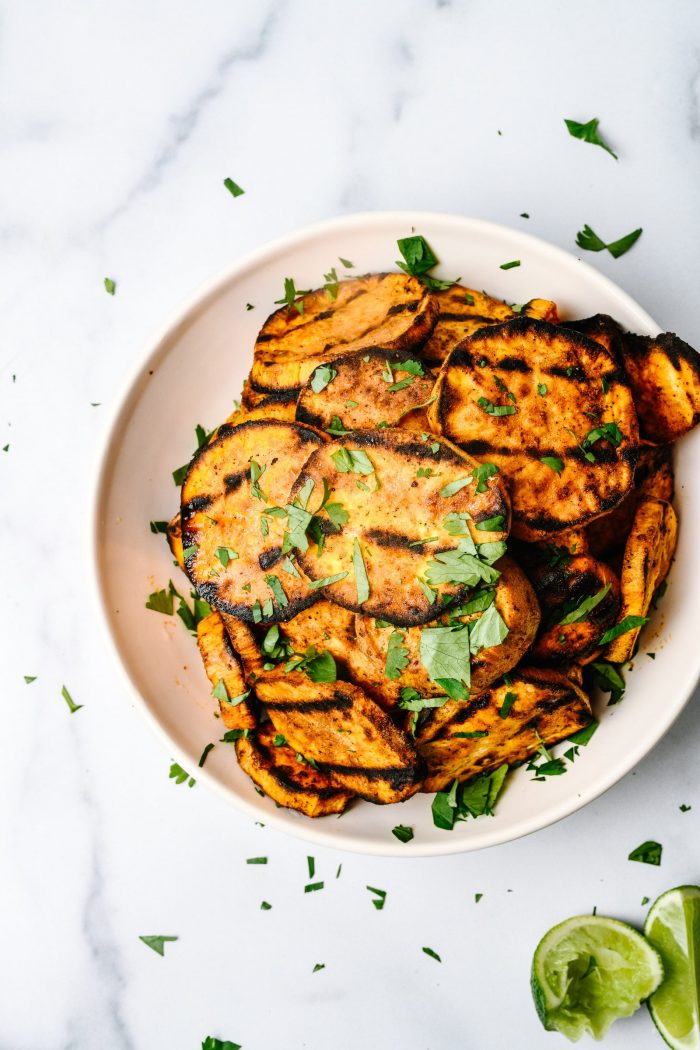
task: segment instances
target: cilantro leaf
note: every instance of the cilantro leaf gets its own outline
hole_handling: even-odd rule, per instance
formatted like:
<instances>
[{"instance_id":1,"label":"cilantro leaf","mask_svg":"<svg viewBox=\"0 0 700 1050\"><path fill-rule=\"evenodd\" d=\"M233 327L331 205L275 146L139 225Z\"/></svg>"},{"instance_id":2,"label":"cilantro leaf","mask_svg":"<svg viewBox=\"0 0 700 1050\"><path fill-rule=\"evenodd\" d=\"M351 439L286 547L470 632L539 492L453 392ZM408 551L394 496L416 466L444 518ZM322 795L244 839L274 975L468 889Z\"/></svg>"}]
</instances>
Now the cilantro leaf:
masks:
<instances>
[{"instance_id":1,"label":"cilantro leaf","mask_svg":"<svg viewBox=\"0 0 700 1050\"><path fill-rule=\"evenodd\" d=\"M419 649L421 661L432 681L454 680L469 687L471 670L470 657L469 632L465 625L422 628Z\"/></svg>"},{"instance_id":2,"label":"cilantro leaf","mask_svg":"<svg viewBox=\"0 0 700 1050\"><path fill-rule=\"evenodd\" d=\"M382 910L384 906L386 897L386 891L375 887L367 886L367 890L374 894L376 899L372 899L372 903L376 910Z\"/></svg>"},{"instance_id":3,"label":"cilantro leaf","mask_svg":"<svg viewBox=\"0 0 700 1050\"><path fill-rule=\"evenodd\" d=\"M295 286L295 282L293 278L284 278L284 293L282 299L274 301L276 305L286 305L289 311L293 306L299 314L303 314L304 308L303 296L309 294L309 290L298 290Z\"/></svg>"},{"instance_id":4,"label":"cilantro leaf","mask_svg":"<svg viewBox=\"0 0 700 1050\"><path fill-rule=\"evenodd\" d=\"M395 680L399 679L403 670L408 666L409 660L408 650L404 648L402 644L405 638L405 633L398 630L393 630L389 638L384 675L391 680Z\"/></svg>"},{"instance_id":5,"label":"cilantro leaf","mask_svg":"<svg viewBox=\"0 0 700 1050\"><path fill-rule=\"evenodd\" d=\"M400 841L405 844L414 838L413 828L409 826L397 825L392 830L392 834Z\"/></svg>"},{"instance_id":6,"label":"cilantro leaf","mask_svg":"<svg viewBox=\"0 0 700 1050\"><path fill-rule=\"evenodd\" d=\"M152 593L145 604L146 609L158 612L164 615L173 615L173 596L171 592L164 589Z\"/></svg>"},{"instance_id":7,"label":"cilantro leaf","mask_svg":"<svg viewBox=\"0 0 700 1050\"><path fill-rule=\"evenodd\" d=\"M473 656L482 649L500 645L508 635L509 630L495 604L490 604L477 621L470 626L469 631L470 650Z\"/></svg>"},{"instance_id":8,"label":"cilantro leaf","mask_svg":"<svg viewBox=\"0 0 700 1050\"><path fill-rule=\"evenodd\" d=\"M457 549L439 552L428 562L425 573L428 583L434 585L449 583L462 584L468 586L475 586L482 580L487 583L494 583L500 578L500 572L479 557L469 552L468 547L468 541L461 541ZM485 544L481 547L487 547L491 545Z\"/></svg>"},{"instance_id":9,"label":"cilantro leaf","mask_svg":"<svg viewBox=\"0 0 700 1050\"><path fill-rule=\"evenodd\" d=\"M320 365L314 371L311 377L311 388L316 393L322 392L332 381L338 374L337 370L327 365Z\"/></svg>"},{"instance_id":10,"label":"cilantro leaf","mask_svg":"<svg viewBox=\"0 0 700 1050\"><path fill-rule=\"evenodd\" d=\"M638 228L630 233L615 241L606 244L587 224L583 229L577 233L576 242L578 246L585 250L597 252L607 249L614 258L618 258L625 254L636 242L643 232L643 228Z\"/></svg>"},{"instance_id":11,"label":"cilantro leaf","mask_svg":"<svg viewBox=\"0 0 700 1050\"><path fill-rule=\"evenodd\" d=\"M661 865L662 848L661 844L652 840L643 843L632 851L628 856L629 860L636 861L657 866Z\"/></svg>"},{"instance_id":12,"label":"cilantro leaf","mask_svg":"<svg viewBox=\"0 0 700 1050\"><path fill-rule=\"evenodd\" d=\"M313 590L322 588L333 584L347 577L350 574L346 571L334 575L317 580L309 581L309 588Z\"/></svg>"},{"instance_id":13,"label":"cilantro leaf","mask_svg":"<svg viewBox=\"0 0 700 1050\"><path fill-rule=\"evenodd\" d=\"M540 462L554 471L557 475L561 475L565 465L563 460L557 457L544 456L546 457L540 457Z\"/></svg>"},{"instance_id":14,"label":"cilantro leaf","mask_svg":"<svg viewBox=\"0 0 700 1050\"><path fill-rule=\"evenodd\" d=\"M238 553L230 547L217 547L215 554L225 569L230 561L237 560L239 557Z\"/></svg>"},{"instance_id":15,"label":"cilantro leaf","mask_svg":"<svg viewBox=\"0 0 700 1050\"><path fill-rule=\"evenodd\" d=\"M190 788L194 786L196 782L178 763L174 762L170 765L169 779L174 779L177 785L179 785L187 781Z\"/></svg>"},{"instance_id":16,"label":"cilantro leaf","mask_svg":"<svg viewBox=\"0 0 700 1050\"><path fill-rule=\"evenodd\" d=\"M178 940L178 936L160 935L142 935L138 938L151 949L161 956L164 956L164 947L166 942L173 942Z\"/></svg>"},{"instance_id":17,"label":"cilantro leaf","mask_svg":"<svg viewBox=\"0 0 700 1050\"><path fill-rule=\"evenodd\" d=\"M365 452L361 450L349 450L343 446L331 455L339 473L354 473L367 476L374 473L374 467Z\"/></svg>"},{"instance_id":18,"label":"cilantro leaf","mask_svg":"<svg viewBox=\"0 0 700 1050\"><path fill-rule=\"evenodd\" d=\"M370 597L370 588L362 550L359 540L355 537L353 545L353 553L352 558L357 596L357 602L360 606Z\"/></svg>"},{"instance_id":19,"label":"cilantro leaf","mask_svg":"<svg viewBox=\"0 0 700 1050\"><path fill-rule=\"evenodd\" d=\"M428 288L433 291L443 290L452 286L456 281L445 281L428 276L428 272L438 264L438 259L422 235L415 235L397 240L397 244L404 261L397 260L397 265L405 272L417 277Z\"/></svg>"},{"instance_id":20,"label":"cilantro leaf","mask_svg":"<svg viewBox=\"0 0 700 1050\"><path fill-rule=\"evenodd\" d=\"M648 622L649 617L638 616L634 615L626 615L620 622L616 624L604 633L599 640L599 645L605 645L628 632L642 626Z\"/></svg>"},{"instance_id":21,"label":"cilantro leaf","mask_svg":"<svg viewBox=\"0 0 700 1050\"><path fill-rule=\"evenodd\" d=\"M354 430L345 428L342 420L338 415L333 415L329 425L326 429L327 433L333 436L345 436L354 432L352 431Z\"/></svg>"},{"instance_id":22,"label":"cilantro leaf","mask_svg":"<svg viewBox=\"0 0 700 1050\"><path fill-rule=\"evenodd\" d=\"M589 725L578 731L567 738L572 743L579 746L583 746L587 745L599 726L598 722L594 720L589 723Z\"/></svg>"},{"instance_id":23,"label":"cilantro leaf","mask_svg":"<svg viewBox=\"0 0 700 1050\"><path fill-rule=\"evenodd\" d=\"M593 611L604 599L610 590L612 584L607 584L595 594L584 598L580 600L576 608L569 612L561 619L558 622L560 626L576 623L586 620L589 613Z\"/></svg>"},{"instance_id":24,"label":"cilantro leaf","mask_svg":"<svg viewBox=\"0 0 700 1050\"><path fill-rule=\"evenodd\" d=\"M477 398L477 403L482 410L488 415L495 417L501 417L516 414L518 409L513 405L505 405L495 404L489 399L484 396Z\"/></svg>"},{"instance_id":25,"label":"cilantro leaf","mask_svg":"<svg viewBox=\"0 0 700 1050\"><path fill-rule=\"evenodd\" d=\"M599 146L609 153L613 158L617 160L617 156L604 140L598 132L599 118L593 118L584 124L570 119L565 118L564 121L570 135L583 141Z\"/></svg>"},{"instance_id":26,"label":"cilantro leaf","mask_svg":"<svg viewBox=\"0 0 700 1050\"><path fill-rule=\"evenodd\" d=\"M310 645L305 651L303 655L296 654L289 660L284 669L287 673L293 670L302 670L313 683L331 683L337 681L337 667L334 657L325 649L319 654L314 646Z\"/></svg>"},{"instance_id":27,"label":"cilantro leaf","mask_svg":"<svg viewBox=\"0 0 700 1050\"><path fill-rule=\"evenodd\" d=\"M241 1050L241 1044L234 1043L228 1040L222 1040L208 1035L202 1043L201 1050Z\"/></svg>"}]
</instances>

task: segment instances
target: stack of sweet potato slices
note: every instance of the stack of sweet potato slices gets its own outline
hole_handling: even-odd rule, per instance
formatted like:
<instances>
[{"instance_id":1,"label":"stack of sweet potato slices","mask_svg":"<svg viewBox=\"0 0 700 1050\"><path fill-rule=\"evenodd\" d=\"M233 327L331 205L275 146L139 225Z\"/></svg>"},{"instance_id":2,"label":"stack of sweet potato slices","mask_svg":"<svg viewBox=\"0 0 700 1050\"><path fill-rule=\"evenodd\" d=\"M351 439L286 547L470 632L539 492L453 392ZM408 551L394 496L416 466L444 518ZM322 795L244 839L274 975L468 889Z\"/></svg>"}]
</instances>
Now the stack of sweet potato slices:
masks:
<instances>
[{"instance_id":1,"label":"stack of sweet potato slices","mask_svg":"<svg viewBox=\"0 0 700 1050\"><path fill-rule=\"evenodd\" d=\"M354 797L386 804L512 765L588 726L593 716L582 670L593 661L630 661L655 595L669 571L677 536L670 446L700 420L700 358L672 333L650 338L627 334L608 316L560 322L555 304L539 299L518 308L457 284L434 292L410 274L386 273L354 278L310 292L272 314L259 332L241 406L194 456L182 488L181 505L167 532L173 554L212 613L198 624L199 651L242 770L274 801L312 817L341 812Z\"/></svg>"}]
</instances>

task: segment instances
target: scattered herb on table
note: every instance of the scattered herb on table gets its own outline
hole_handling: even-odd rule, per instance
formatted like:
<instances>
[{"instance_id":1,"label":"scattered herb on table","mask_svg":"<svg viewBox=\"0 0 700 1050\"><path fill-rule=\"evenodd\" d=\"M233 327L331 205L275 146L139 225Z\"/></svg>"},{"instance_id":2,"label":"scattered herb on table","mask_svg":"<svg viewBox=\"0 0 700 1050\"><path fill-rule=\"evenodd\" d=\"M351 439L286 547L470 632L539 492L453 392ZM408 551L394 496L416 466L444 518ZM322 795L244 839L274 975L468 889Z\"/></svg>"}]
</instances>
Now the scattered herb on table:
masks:
<instances>
[{"instance_id":1,"label":"scattered herb on table","mask_svg":"<svg viewBox=\"0 0 700 1050\"><path fill-rule=\"evenodd\" d=\"M164 935L142 935L138 938L160 956L164 956L164 948L166 942L174 942L178 940L178 936Z\"/></svg>"},{"instance_id":2,"label":"scattered herb on table","mask_svg":"<svg viewBox=\"0 0 700 1050\"><path fill-rule=\"evenodd\" d=\"M433 950L432 948L424 946L422 950L424 953L440 963L442 962L440 955Z\"/></svg>"},{"instance_id":3,"label":"scattered herb on table","mask_svg":"<svg viewBox=\"0 0 700 1050\"><path fill-rule=\"evenodd\" d=\"M375 887L367 886L366 889L376 896L372 901L372 903L376 910L382 910L384 906L386 897L386 891Z\"/></svg>"},{"instance_id":4,"label":"scattered herb on table","mask_svg":"<svg viewBox=\"0 0 700 1050\"><path fill-rule=\"evenodd\" d=\"M663 846L661 844L652 840L643 843L631 852L628 857L629 860L636 861L656 866L660 866Z\"/></svg>"},{"instance_id":5,"label":"scattered herb on table","mask_svg":"<svg viewBox=\"0 0 700 1050\"><path fill-rule=\"evenodd\" d=\"M500 264L500 268L503 270L508 270L513 268L520 267L522 261L518 260L513 260L504 264Z\"/></svg>"},{"instance_id":6,"label":"scattered herb on table","mask_svg":"<svg viewBox=\"0 0 700 1050\"><path fill-rule=\"evenodd\" d=\"M397 244L404 261L397 260L397 265L405 272L416 277L431 291L437 291L444 290L454 285L457 281L451 280L442 280L429 275L429 271L438 265L438 259L423 236L419 235L414 235L409 237L397 240Z\"/></svg>"},{"instance_id":7,"label":"scattered herb on table","mask_svg":"<svg viewBox=\"0 0 700 1050\"><path fill-rule=\"evenodd\" d=\"M79 704L75 704L65 685L62 687L61 694L69 708L71 715L81 709L85 705Z\"/></svg>"},{"instance_id":8,"label":"scattered herb on table","mask_svg":"<svg viewBox=\"0 0 700 1050\"><path fill-rule=\"evenodd\" d=\"M617 240L609 243L604 242L588 225L584 225L583 229L577 233L576 244L584 250L596 252L607 250L614 258L618 258L625 254L636 242L643 232L642 228L637 229Z\"/></svg>"},{"instance_id":9,"label":"scattered herb on table","mask_svg":"<svg viewBox=\"0 0 700 1050\"><path fill-rule=\"evenodd\" d=\"M614 159L618 160L617 156L598 132L599 118L593 118L584 124L570 119L565 118L564 121L570 135L583 141L599 146L609 153Z\"/></svg>"},{"instance_id":10,"label":"scattered herb on table","mask_svg":"<svg viewBox=\"0 0 700 1050\"><path fill-rule=\"evenodd\" d=\"M104 277L104 285L105 289L109 295L114 296L116 291L116 282L112 279L108 277Z\"/></svg>"},{"instance_id":11,"label":"scattered herb on table","mask_svg":"<svg viewBox=\"0 0 700 1050\"><path fill-rule=\"evenodd\" d=\"M245 191L229 177L226 177L223 181L224 185L234 198L244 194Z\"/></svg>"},{"instance_id":12,"label":"scattered herb on table","mask_svg":"<svg viewBox=\"0 0 700 1050\"><path fill-rule=\"evenodd\" d=\"M177 785L179 785L187 781L190 788L194 786L197 781L188 774L177 762L172 762L170 768L169 775L169 779L174 779Z\"/></svg>"}]
</instances>

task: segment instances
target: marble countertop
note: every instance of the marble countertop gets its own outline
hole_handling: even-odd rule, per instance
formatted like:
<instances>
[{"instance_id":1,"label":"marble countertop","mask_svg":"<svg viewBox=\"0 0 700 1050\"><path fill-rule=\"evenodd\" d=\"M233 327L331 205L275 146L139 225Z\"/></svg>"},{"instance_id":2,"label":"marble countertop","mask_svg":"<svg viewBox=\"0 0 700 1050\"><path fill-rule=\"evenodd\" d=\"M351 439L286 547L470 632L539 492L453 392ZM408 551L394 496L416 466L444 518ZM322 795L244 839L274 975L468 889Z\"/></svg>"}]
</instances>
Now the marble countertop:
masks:
<instances>
[{"instance_id":1,"label":"marble countertop","mask_svg":"<svg viewBox=\"0 0 700 1050\"><path fill-rule=\"evenodd\" d=\"M556 920L591 909L641 923L641 900L676 884L700 881L697 695L662 742L635 771L587 809L532 837L477 854L410 862L313 850L324 891L305 895L308 847L239 814L199 785L191 790L168 779L169 756L130 707L95 620L85 550L93 462L113 401L151 334L198 285L251 248L311 221L354 211L409 207L454 212L522 227L569 250L584 222L610 240L643 225L639 244L617 262L605 253L589 258L641 302L661 324L700 344L700 10L692 0L584 4L392 0L319 5L303 0L58 4L14 4L2 3L0 219L2 327L0 346L2 531L4 735L0 821L0 1050L195 1050L209 1034L255 1050L402 1047L406 1050L532 1050L564 1042L542 1031L530 1001L529 964L537 939ZM645 1012L612 1028L606 1046L656 1050L662 1045ZM562 119L596 117L620 160L568 136ZM665 846L661 868L628 862L628 850L650 837ZM138 937L160 933L179 937L159 958ZM247 191L234 201L221 185L228 174ZM377 911L367 885L386 889L386 906ZM64 684L82 709L72 716L60 695ZM105 275L118 282L114 298L103 289Z\"/></svg>"}]
</instances>

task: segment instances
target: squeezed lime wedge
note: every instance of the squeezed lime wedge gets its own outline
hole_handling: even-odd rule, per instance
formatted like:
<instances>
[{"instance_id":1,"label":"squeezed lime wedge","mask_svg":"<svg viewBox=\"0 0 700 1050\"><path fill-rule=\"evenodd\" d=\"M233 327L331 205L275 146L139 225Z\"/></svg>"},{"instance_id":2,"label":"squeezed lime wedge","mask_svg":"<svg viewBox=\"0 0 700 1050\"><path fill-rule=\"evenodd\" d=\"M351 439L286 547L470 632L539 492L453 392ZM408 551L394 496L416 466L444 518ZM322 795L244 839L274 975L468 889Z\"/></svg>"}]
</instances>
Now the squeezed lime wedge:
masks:
<instances>
[{"instance_id":1,"label":"squeezed lime wedge","mask_svg":"<svg viewBox=\"0 0 700 1050\"><path fill-rule=\"evenodd\" d=\"M659 897L651 907L645 925L645 936L661 955L665 976L659 988L651 997L648 1004L654 1023L667 1044L675 1050L700 1050L700 886L682 886L668 891Z\"/></svg>"},{"instance_id":2,"label":"squeezed lime wedge","mask_svg":"<svg viewBox=\"0 0 700 1050\"><path fill-rule=\"evenodd\" d=\"M640 933L624 922L600 916L585 915L570 918L548 931L537 946L532 963L531 986L537 1012L545 1029L558 1031L575 1042L586 1032L600 1040L616 1019L629 1016L658 988L663 976L663 965L659 954Z\"/></svg>"}]
</instances>

